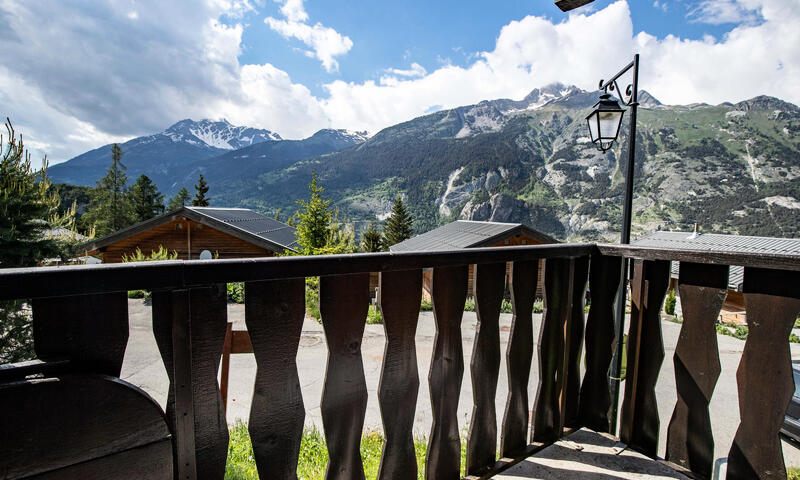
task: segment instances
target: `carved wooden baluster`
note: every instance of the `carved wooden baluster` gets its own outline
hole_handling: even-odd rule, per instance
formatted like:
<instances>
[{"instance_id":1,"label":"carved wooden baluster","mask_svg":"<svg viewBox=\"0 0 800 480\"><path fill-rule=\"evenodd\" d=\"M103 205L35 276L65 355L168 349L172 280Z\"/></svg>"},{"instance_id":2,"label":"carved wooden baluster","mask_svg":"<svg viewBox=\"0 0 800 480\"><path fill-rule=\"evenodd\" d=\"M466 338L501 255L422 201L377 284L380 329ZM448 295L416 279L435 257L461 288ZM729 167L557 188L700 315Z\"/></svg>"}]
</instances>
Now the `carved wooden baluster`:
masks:
<instances>
[{"instance_id":1,"label":"carved wooden baluster","mask_svg":"<svg viewBox=\"0 0 800 480\"><path fill-rule=\"evenodd\" d=\"M590 296L590 309L586 325L585 339L586 351L585 355L586 370L579 396L581 423L597 432L610 432L610 421L609 412L611 404L611 395L608 374L612 359L615 334L614 327L614 304L619 282L614 281L615 274L618 278L622 263L622 258L594 254L591 259L589 288Z\"/></svg>"},{"instance_id":2,"label":"carved wooden baluster","mask_svg":"<svg viewBox=\"0 0 800 480\"><path fill-rule=\"evenodd\" d=\"M167 406L167 419L174 437L177 479L194 478L193 473L196 466L196 479L220 479L224 477L229 435L217 377L227 325L227 298L225 284L168 292L153 292L153 331L170 380L170 385Z\"/></svg>"},{"instance_id":3,"label":"carved wooden baluster","mask_svg":"<svg viewBox=\"0 0 800 480\"><path fill-rule=\"evenodd\" d=\"M795 320L800 312L800 272L744 268L744 296L749 332L737 373L740 417L741 421L728 456L727 479L786 479L786 473L781 445L778 434L794 389L789 345L787 340Z\"/></svg>"},{"instance_id":4,"label":"carved wooden baluster","mask_svg":"<svg viewBox=\"0 0 800 480\"><path fill-rule=\"evenodd\" d=\"M360 452L360 442L367 404L367 392L361 352L361 346L369 303L369 273L320 277L320 311L328 348L328 360L325 381L320 405L329 458L325 478L329 480L336 479L365 479Z\"/></svg>"},{"instance_id":5,"label":"carved wooden baluster","mask_svg":"<svg viewBox=\"0 0 800 480\"><path fill-rule=\"evenodd\" d=\"M379 277L380 305L386 336L386 343L378 395L386 439L384 444L377 479L417 479L417 465L413 440L413 427L419 384L415 339L422 293L422 270L382 272Z\"/></svg>"},{"instance_id":6,"label":"carved wooden baluster","mask_svg":"<svg viewBox=\"0 0 800 480\"><path fill-rule=\"evenodd\" d=\"M497 436L497 427L495 403L500 361L499 315L505 289L506 263L495 263L493 264L479 264L474 266L474 278L477 321L476 333L470 365L473 389L473 408L468 437L466 459L466 470L468 475L477 475L487 472L493 467L496 460Z\"/></svg>"},{"instance_id":7,"label":"carved wooden baluster","mask_svg":"<svg viewBox=\"0 0 800 480\"><path fill-rule=\"evenodd\" d=\"M253 397L248 427L253 445L254 454L260 478L297 479L296 473L305 413L297 368L297 354L305 313L304 278L282 280L249 282L245 284L245 318L257 365Z\"/></svg>"},{"instance_id":8,"label":"carved wooden baluster","mask_svg":"<svg viewBox=\"0 0 800 480\"><path fill-rule=\"evenodd\" d=\"M539 370L540 374L534 410L533 426L531 434L531 442L551 443L560 437L563 424L562 407L562 396L563 378L565 374L565 329L571 315L572 289L571 275L574 268L574 260L554 258L545 262L545 308L538 343Z\"/></svg>"},{"instance_id":9,"label":"carved wooden baluster","mask_svg":"<svg viewBox=\"0 0 800 480\"><path fill-rule=\"evenodd\" d=\"M563 414L563 424L570 427L580 427L579 406L579 400L581 381L582 351L584 336L585 315L584 307L589 267L589 256L574 259L574 269L572 277L572 295L571 316L566 333L567 370L565 392L562 401L564 405Z\"/></svg>"},{"instance_id":10,"label":"carved wooden baluster","mask_svg":"<svg viewBox=\"0 0 800 480\"><path fill-rule=\"evenodd\" d=\"M634 448L654 457L657 452L659 428L660 423L655 394L655 386L664 357L660 313L669 283L670 261L636 261L634 267L630 323L628 338L626 383L622 411L621 440Z\"/></svg>"},{"instance_id":11,"label":"carved wooden baluster","mask_svg":"<svg viewBox=\"0 0 800 480\"><path fill-rule=\"evenodd\" d=\"M34 346L37 357L44 361L53 358L70 358L70 371L96 373L119 377L129 334L127 293L123 292L114 293L33 299L32 303Z\"/></svg>"},{"instance_id":12,"label":"carved wooden baluster","mask_svg":"<svg viewBox=\"0 0 800 480\"><path fill-rule=\"evenodd\" d=\"M461 331L461 324L467 292L468 265L460 266L434 268L432 277L432 299L436 330L433 354L429 374L429 385L432 407L433 422L427 452L425 478L429 480L447 480L460 478L460 440L458 428L457 408L464 368Z\"/></svg>"},{"instance_id":13,"label":"carved wooden baluster","mask_svg":"<svg viewBox=\"0 0 800 480\"><path fill-rule=\"evenodd\" d=\"M538 260L520 261L512 263L510 278L510 288L512 300L513 314L509 340L506 353L509 391L505 411L501 436L501 449L503 457L513 457L523 452L527 445L527 437L529 420L528 384L533 352L533 327L532 316L538 278Z\"/></svg>"},{"instance_id":14,"label":"carved wooden baluster","mask_svg":"<svg viewBox=\"0 0 800 480\"><path fill-rule=\"evenodd\" d=\"M683 320L673 359L674 364L678 399L668 429L666 459L687 468L703 478L711 478L714 459L714 443L708 407L715 386L721 370L715 324L727 294L729 267L724 265L708 265L680 262L679 289Z\"/></svg>"}]
</instances>

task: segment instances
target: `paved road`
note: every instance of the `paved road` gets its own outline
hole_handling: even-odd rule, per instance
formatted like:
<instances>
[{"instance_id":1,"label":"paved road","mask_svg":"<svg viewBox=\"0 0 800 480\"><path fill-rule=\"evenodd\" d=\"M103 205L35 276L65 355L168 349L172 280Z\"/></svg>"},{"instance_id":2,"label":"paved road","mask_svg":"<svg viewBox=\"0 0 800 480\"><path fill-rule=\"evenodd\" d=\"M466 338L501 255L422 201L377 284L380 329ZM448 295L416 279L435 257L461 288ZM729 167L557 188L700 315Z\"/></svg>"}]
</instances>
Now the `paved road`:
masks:
<instances>
[{"instance_id":1,"label":"paved road","mask_svg":"<svg viewBox=\"0 0 800 480\"><path fill-rule=\"evenodd\" d=\"M130 339L123 366L122 378L144 389L163 405L166 401L168 382L151 330L151 309L140 300L130 300L129 307L131 326ZM711 420L715 435L715 456L719 459L726 457L739 422L737 387L735 377L744 342L732 337L718 336L722 372L711 402ZM322 427L319 405L322 391L327 354L322 327L314 320L306 319L298 355L299 372L306 410L306 424ZM366 325L362 348L369 397L365 424L365 428L380 429L382 424L377 399L377 392L385 338L382 325ZM421 312L416 339L418 364L421 378L415 426L416 434L427 435L431 425L431 413L427 379L435 332L433 317L430 312ZM662 325L666 356L656 388L661 420L661 439L659 453L663 458L665 452L666 430L676 399L674 373L672 359L680 328L680 324L664 321ZM231 359L231 370L227 416L230 423L240 419L247 421L256 367L253 355L234 355ZM476 318L474 313L465 312L462 325L465 371L459 403L459 424L466 429L471 415L472 395L469 371L469 363L475 331ZM498 422L502 419L508 388L505 379L505 359L502 357L497 399ZM236 329L244 329L244 310L242 305L229 305L228 314ZM800 465L800 450L788 443L784 443L784 453L787 465ZM508 339L511 315L503 314L501 318L501 340L503 353ZM529 388L531 402L535 394L538 369L534 360ZM800 361L800 345L792 344L792 357L795 362ZM538 331L542 316L536 315L534 319L534 331Z\"/></svg>"}]
</instances>

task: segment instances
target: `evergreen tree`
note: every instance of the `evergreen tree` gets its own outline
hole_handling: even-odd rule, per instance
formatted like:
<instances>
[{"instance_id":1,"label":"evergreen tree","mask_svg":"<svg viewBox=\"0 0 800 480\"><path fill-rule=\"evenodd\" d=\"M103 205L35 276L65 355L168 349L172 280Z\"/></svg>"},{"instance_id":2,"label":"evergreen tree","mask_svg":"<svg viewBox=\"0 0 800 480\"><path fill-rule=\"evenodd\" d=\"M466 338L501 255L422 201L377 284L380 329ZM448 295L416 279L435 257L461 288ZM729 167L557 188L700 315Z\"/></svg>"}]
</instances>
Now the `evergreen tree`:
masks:
<instances>
[{"instance_id":1,"label":"evergreen tree","mask_svg":"<svg viewBox=\"0 0 800 480\"><path fill-rule=\"evenodd\" d=\"M133 205L128 194L126 168L121 160L123 152L118 144L113 144L111 152L112 161L105 176L98 181L92 196L92 202L83 220L90 224L94 224L98 236L105 236L117 231L134 223L136 219L133 209Z\"/></svg>"},{"instance_id":2,"label":"evergreen tree","mask_svg":"<svg viewBox=\"0 0 800 480\"><path fill-rule=\"evenodd\" d=\"M190 202L191 197L188 191L185 187L181 187L181 188L177 193L170 201L167 207L167 211L173 211L178 209L186 205Z\"/></svg>"},{"instance_id":3,"label":"evergreen tree","mask_svg":"<svg viewBox=\"0 0 800 480\"><path fill-rule=\"evenodd\" d=\"M165 208L163 203L164 197L158 190L156 186L147 176L143 174L138 178L136 182L131 188L130 195L133 205L134 213L136 217L136 221L140 222L155 217L163 213Z\"/></svg>"},{"instance_id":4,"label":"evergreen tree","mask_svg":"<svg viewBox=\"0 0 800 480\"><path fill-rule=\"evenodd\" d=\"M36 171L31 167L30 157L25 150L21 139L17 139L10 121L5 125L8 133L5 143L0 135L0 268L35 266L47 258L63 256L68 239L53 234L54 229L60 228L67 232L74 232L74 208L63 214L59 214L60 199L46 174L47 163L45 158L42 170ZM15 362L34 358L33 349L32 329L29 311L22 308L23 300L0 301L0 364Z\"/></svg>"},{"instance_id":5,"label":"evergreen tree","mask_svg":"<svg viewBox=\"0 0 800 480\"><path fill-rule=\"evenodd\" d=\"M392 208L391 213L385 224L383 231L383 248L387 249L391 246L410 238L413 236L412 220L403 203L402 198L399 194Z\"/></svg>"},{"instance_id":6,"label":"evergreen tree","mask_svg":"<svg viewBox=\"0 0 800 480\"><path fill-rule=\"evenodd\" d=\"M296 234L298 243L301 249L301 254L308 255L315 255L321 253L328 243L332 217L331 206L331 201L322 198L323 187L318 185L316 173L312 173L312 180L309 185L310 197L308 201L298 200L301 208L297 215L299 219Z\"/></svg>"},{"instance_id":7,"label":"evergreen tree","mask_svg":"<svg viewBox=\"0 0 800 480\"><path fill-rule=\"evenodd\" d=\"M361 250L365 252L377 252L382 251L382 237L381 232L377 229L375 221L372 220L367 230L362 233L361 242Z\"/></svg>"},{"instance_id":8,"label":"evergreen tree","mask_svg":"<svg viewBox=\"0 0 800 480\"><path fill-rule=\"evenodd\" d=\"M209 206L210 198L206 197L206 193L208 192L209 188L202 174L200 174L198 182L195 186L196 193L195 197L192 201L192 206L205 207Z\"/></svg>"}]
</instances>

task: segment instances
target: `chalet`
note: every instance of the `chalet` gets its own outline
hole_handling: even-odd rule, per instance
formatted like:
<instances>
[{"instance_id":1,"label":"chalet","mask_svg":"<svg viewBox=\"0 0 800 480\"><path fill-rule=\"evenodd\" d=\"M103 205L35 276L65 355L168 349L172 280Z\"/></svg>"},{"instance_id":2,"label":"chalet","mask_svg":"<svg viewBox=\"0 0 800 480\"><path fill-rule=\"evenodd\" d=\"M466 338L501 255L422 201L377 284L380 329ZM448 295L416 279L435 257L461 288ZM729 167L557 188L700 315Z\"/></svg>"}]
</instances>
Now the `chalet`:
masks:
<instances>
[{"instance_id":1,"label":"chalet","mask_svg":"<svg viewBox=\"0 0 800 480\"><path fill-rule=\"evenodd\" d=\"M179 209L134 225L97 240L87 243L85 247L90 255L100 255L104 263L120 263L124 255L131 255L138 247L145 255L161 246L168 250L177 252L179 259L199 259L202 251L217 258L237 258L270 257L287 250L294 251L297 246L295 228L251 210L241 208L194 207L186 206Z\"/></svg>"},{"instance_id":2,"label":"chalet","mask_svg":"<svg viewBox=\"0 0 800 480\"><path fill-rule=\"evenodd\" d=\"M534 245L558 243L555 239L520 223L507 223L483 221L459 220L414 237L390 247L390 251L394 252L417 251L449 251L468 248ZM430 271L426 271L423 278L424 295L429 299L432 277ZM544 271L540 263L537 295L541 297L541 290L544 283ZM468 292L473 293L473 266L470 264Z\"/></svg>"},{"instance_id":3,"label":"chalet","mask_svg":"<svg viewBox=\"0 0 800 480\"><path fill-rule=\"evenodd\" d=\"M634 245L658 248L701 250L712 252L732 252L752 254L770 254L793 255L800 258L800 239L734 235L702 233L698 232L660 231L651 233L640 239L633 242ZM725 303L722 309L723 320L736 322L744 320L743 314L745 310L743 290L744 278L744 267L732 265L729 270L728 291ZM671 269L670 289L676 288L680 266L679 262L672 262Z\"/></svg>"}]
</instances>

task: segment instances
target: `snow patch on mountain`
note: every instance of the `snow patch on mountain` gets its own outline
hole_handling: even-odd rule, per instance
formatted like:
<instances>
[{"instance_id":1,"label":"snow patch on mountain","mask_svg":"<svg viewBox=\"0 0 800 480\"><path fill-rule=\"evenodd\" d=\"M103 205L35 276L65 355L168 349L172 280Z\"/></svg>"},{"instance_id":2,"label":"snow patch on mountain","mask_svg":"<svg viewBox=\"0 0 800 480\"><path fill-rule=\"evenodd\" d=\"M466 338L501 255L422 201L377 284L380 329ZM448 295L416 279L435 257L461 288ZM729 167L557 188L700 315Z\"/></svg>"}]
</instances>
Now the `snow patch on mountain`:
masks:
<instances>
[{"instance_id":1,"label":"snow patch on mountain","mask_svg":"<svg viewBox=\"0 0 800 480\"><path fill-rule=\"evenodd\" d=\"M227 120L215 121L205 119L198 121L188 119L177 122L162 133L176 143L184 142L195 145L204 145L212 148L226 150L234 150L266 141L278 141L282 138L276 133L266 130L243 126L237 126L230 124Z\"/></svg>"}]
</instances>

